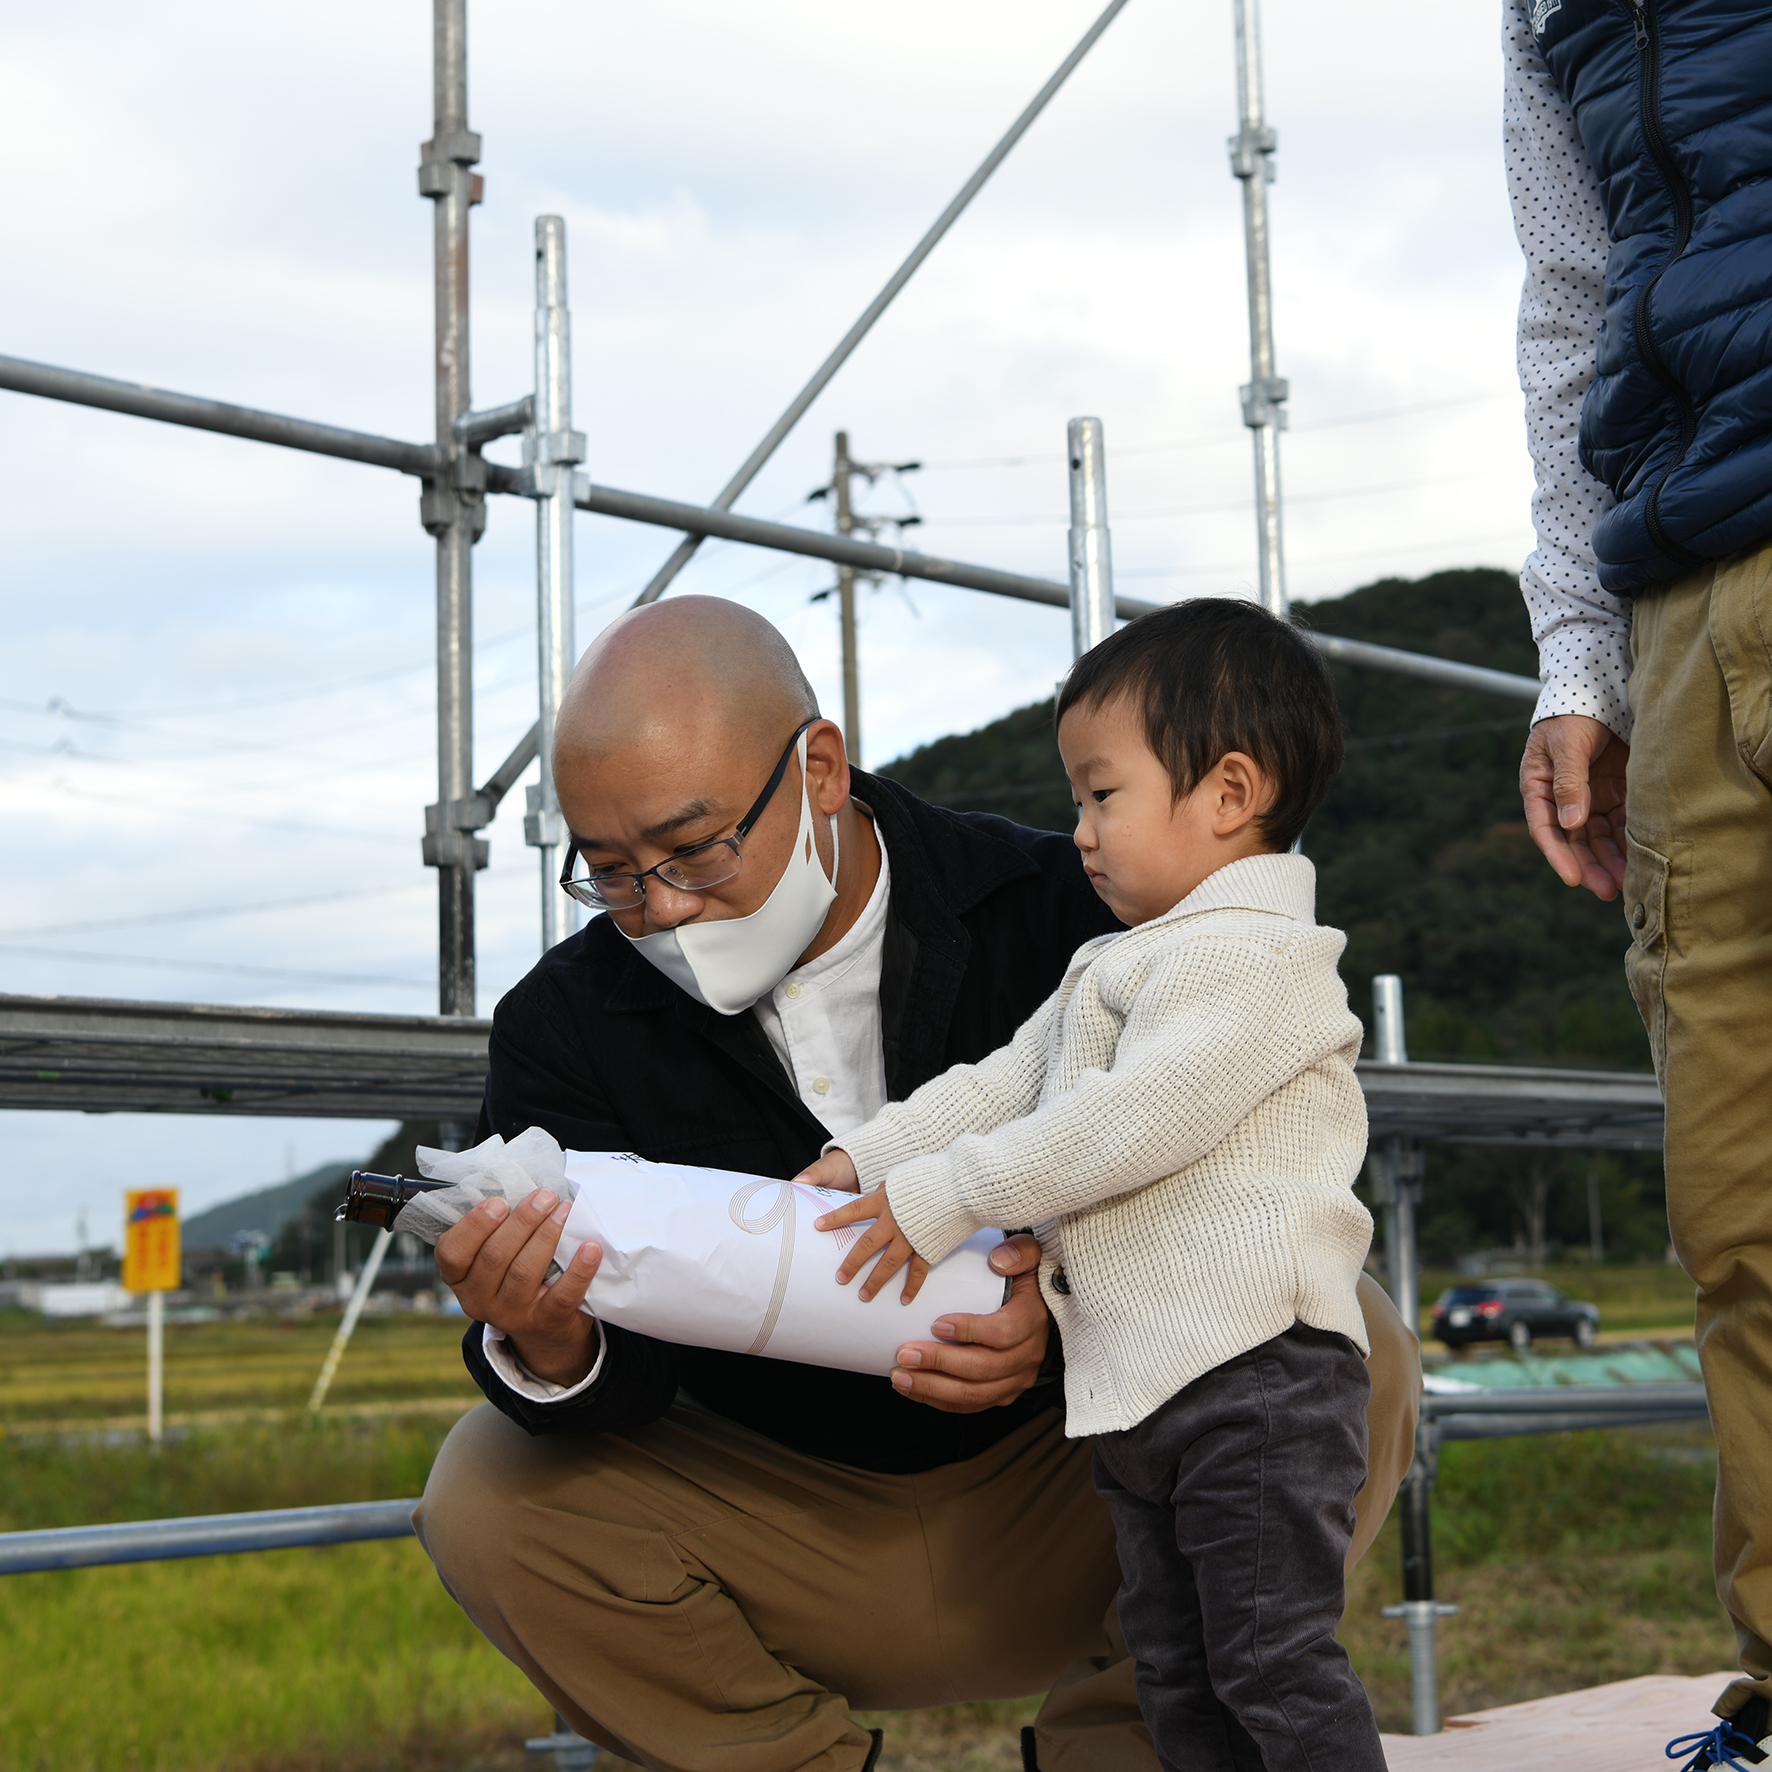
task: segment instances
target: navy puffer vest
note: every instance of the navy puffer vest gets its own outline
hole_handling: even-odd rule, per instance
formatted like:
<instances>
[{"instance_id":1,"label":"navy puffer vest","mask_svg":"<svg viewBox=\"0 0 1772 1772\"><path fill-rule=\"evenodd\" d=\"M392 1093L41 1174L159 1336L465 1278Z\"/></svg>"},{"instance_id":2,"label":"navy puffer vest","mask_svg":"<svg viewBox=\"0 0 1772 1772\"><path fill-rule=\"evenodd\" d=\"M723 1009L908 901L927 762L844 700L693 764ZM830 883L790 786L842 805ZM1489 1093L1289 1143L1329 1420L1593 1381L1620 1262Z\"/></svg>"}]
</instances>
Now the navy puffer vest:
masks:
<instances>
[{"instance_id":1,"label":"navy puffer vest","mask_svg":"<svg viewBox=\"0 0 1772 1772\"><path fill-rule=\"evenodd\" d=\"M1534 0L1534 28L1551 75L1570 103L1603 194L1611 241L1597 374L1583 407L1580 459L1619 501L1594 531L1601 583L1612 592L1637 591L1772 536L1772 5L1766 0Z\"/></svg>"}]
</instances>

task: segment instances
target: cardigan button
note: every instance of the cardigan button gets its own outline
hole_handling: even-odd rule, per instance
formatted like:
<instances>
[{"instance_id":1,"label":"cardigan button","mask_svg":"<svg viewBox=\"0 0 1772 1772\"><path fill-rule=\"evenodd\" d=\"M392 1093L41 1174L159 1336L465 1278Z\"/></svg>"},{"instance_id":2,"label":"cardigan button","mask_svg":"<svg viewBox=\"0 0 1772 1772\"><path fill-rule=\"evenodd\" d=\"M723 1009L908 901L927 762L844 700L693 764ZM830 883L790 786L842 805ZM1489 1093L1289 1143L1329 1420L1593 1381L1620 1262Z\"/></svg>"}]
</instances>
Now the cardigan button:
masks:
<instances>
[{"instance_id":1,"label":"cardigan button","mask_svg":"<svg viewBox=\"0 0 1772 1772\"><path fill-rule=\"evenodd\" d=\"M1071 1295L1071 1288L1063 1269L1059 1268L1054 1270L1052 1283L1055 1291L1061 1295L1067 1297Z\"/></svg>"}]
</instances>

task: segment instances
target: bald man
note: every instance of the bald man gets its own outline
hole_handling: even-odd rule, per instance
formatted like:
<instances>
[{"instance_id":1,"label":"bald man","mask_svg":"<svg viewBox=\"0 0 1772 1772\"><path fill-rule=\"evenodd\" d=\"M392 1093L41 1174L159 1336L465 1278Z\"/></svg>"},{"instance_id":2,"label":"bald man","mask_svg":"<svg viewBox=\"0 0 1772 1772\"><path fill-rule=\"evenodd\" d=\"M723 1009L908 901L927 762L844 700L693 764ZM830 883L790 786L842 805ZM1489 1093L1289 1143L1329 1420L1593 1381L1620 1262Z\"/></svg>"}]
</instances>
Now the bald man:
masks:
<instances>
[{"instance_id":1,"label":"bald man","mask_svg":"<svg viewBox=\"0 0 1772 1772\"><path fill-rule=\"evenodd\" d=\"M1112 1608L1119 1581L1111 1524L1092 1487L1088 1443L1064 1437L1061 1350L1035 1283L1038 1245L1019 1234L993 1256L1011 1291L1000 1311L937 1323L938 1341L905 1345L890 1379L657 1342L579 1311L602 1251L587 1243L554 1287L542 1284L566 1209L543 1192L517 1208L484 1204L437 1243L438 1266L473 1319L465 1357L489 1400L452 1430L414 1522L444 1581L472 1619L582 1735L659 1772L872 1772L880 1744L850 1713L1049 1693L1022 1756L1047 1772L1156 1772ZM1076 947L1119 926L1091 891L1069 838L932 806L852 767L783 638L758 615L717 599L682 597L626 615L581 660L558 725L552 767L573 842L566 867L574 895L606 912L548 954L496 1008L481 1136L543 1126L567 1149L614 1150L786 1179L888 1101L1003 1044L1056 984ZM1362 1291L1372 1342L1371 1459L1354 1556L1370 1546L1410 1458L1420 1374L1415 1342L1376 1286Z\"/></svg>"}]
</instances>

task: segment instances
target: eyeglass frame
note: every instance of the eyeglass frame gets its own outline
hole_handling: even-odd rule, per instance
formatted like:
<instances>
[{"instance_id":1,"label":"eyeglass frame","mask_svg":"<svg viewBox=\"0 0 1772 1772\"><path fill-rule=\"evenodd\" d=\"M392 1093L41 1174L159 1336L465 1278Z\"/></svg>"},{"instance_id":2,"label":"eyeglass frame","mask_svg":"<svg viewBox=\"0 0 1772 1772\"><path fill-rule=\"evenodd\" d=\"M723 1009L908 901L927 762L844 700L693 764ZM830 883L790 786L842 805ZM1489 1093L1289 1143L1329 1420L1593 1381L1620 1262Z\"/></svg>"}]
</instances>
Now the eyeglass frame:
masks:
<instances>
[{"instance_id":1,"label":"eyeglass frame","mask_svg":"<svg viewBox=\"0 0 1772 1772\"><path fill-rule=\"evenodd\" d=\"M596 897L583 895L574 888L582 884L587 895L593 891L593 881L575 882L569 876L581 852L577 837L569 838L558 884L577 903L598 911L642 909L646 901L646 879L659 876L662 869L717 846L729 847L737 864L732 873L704 886L681 886L665 881L674 891L705 892L736 877L742 868L742 845L768 806L785 776L787 765L803 735L824 716L814 715L797 727L759 795L729 837L712 838L670 856L647 870L634 873L615 873L597 877L597 881L629 879L640 896L633 905L613 907Z\"/></svg>"}]
</instances>

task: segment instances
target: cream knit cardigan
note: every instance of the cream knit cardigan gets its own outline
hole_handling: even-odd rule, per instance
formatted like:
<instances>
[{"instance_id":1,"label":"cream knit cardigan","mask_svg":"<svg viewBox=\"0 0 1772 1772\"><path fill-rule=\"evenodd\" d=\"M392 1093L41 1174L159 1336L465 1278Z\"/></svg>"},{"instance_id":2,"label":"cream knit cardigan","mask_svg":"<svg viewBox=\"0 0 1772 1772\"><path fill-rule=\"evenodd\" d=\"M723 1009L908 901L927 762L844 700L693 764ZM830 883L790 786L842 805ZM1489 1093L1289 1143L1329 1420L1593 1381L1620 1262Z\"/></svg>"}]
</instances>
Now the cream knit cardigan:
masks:
<instances>
[{"instance_id":1,"label":"cream knit cardigan","mask_svg":"<svg viewBox=\"0 0 1772 1772\"><path fill-rule=\"evenodd\" d=\"M1196 1377L1302 1321L1369 1348L1355 1286L1371 1240L1371 1217L1352 1194L1367 1144L1366 1109L1353 1067L1363 1033L1335 967L1346 938L1314 923L1314 867L1301 856L1269 854L1224 866L1163 917L1080 947L1058 988L1005 1046L976 1065L958 1065L840 1140L867 1191L884 1182L895 1217L919 1254L936 1261L980 1228L1032 1225L1044 1248L1038 1283L1063 1336L1069 1436L1130 1428Z\"/></svg>"}]
</instances>

